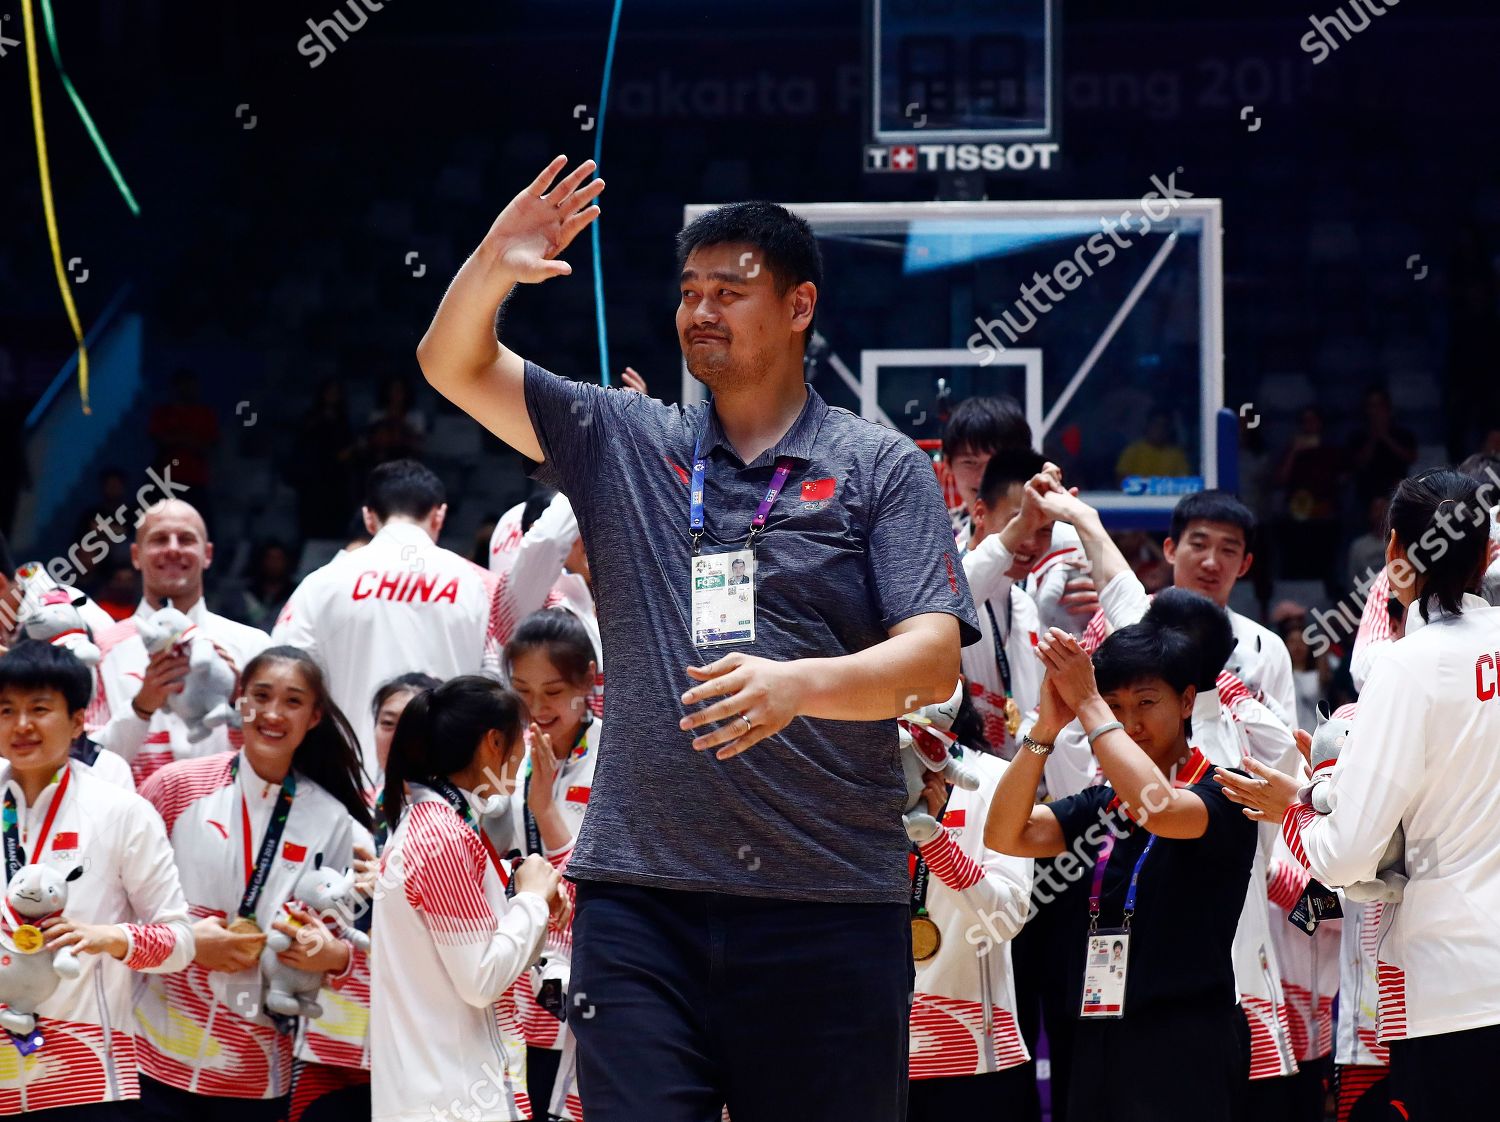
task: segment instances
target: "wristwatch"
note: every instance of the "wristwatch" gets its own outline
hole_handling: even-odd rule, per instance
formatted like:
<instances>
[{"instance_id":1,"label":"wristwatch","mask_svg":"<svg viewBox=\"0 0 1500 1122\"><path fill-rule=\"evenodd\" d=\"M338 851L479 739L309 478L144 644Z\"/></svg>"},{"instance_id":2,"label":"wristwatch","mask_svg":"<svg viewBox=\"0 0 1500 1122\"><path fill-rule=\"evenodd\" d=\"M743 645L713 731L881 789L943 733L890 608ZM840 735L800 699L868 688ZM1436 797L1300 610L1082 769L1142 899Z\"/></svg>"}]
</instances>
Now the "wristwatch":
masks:
<instances>
[{"instance_id":1,"label":"wristwatch","mask_svg":"<svg viewBox=\"0 0 1500 1122\"><path fill-rule=\"evenodd\" d=\"M1033 739L1027 732L1021 736L1020 745L1034 754L1045 757L1053 752L1055 745L1051 743L1042 743Z\"/></svg>"}]
</instances>

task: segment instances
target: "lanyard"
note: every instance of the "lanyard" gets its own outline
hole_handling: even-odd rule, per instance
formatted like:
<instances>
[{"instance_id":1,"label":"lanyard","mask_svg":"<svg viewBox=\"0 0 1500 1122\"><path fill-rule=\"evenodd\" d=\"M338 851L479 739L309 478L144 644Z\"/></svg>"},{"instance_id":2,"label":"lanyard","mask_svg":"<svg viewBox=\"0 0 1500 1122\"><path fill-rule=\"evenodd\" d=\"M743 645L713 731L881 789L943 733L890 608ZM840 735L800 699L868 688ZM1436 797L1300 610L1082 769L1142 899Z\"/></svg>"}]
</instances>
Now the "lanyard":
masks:
<instances>
[{"instance_id":1,"label":"lanyard","mask_svg":"<svg viewBox=\"0 0 1500 1122\"><path fill-rule=\"evenodd\" d=\"M530 761L528 760L522 802L527 853L544 853L539 827L529 806L529 797L532 774ZM559 766L559 775L566 764L586 753L586 742L588 730L593 720L591 713L587 715L565 763ZM539 746L533 743L533 751Z\"/></svg>"},{"instance_id":2,"label":"lanyard","mask_svg":"<svg viewBox=\"0 0 1500 1122\"><path fill-rule=\"evenodd\" d=\"M509 874L504 863L487 834L482 830L469 802L461 790L446 779L439 777L423 781L443 798L468 827L476 833L484 845L503 885L508 889L510 884Z\"/></svg>"},{"instance_id":3,"label":"lanyard","mask_svg":"<svg viewBox=\"0 0 1500 1122\"><path fill-rule=\"evenodd\" d=\"M1012 697L1010 666L1004 644L1008 640L1012 626L1012 600L1008 594L1006 605L1006 626L1003 637L991 601L985 600L985 607L992 629L992 639L1004 694L1008 698Z\"/></svg>"},{"instance_id":4,"label":"lanyard","mask_svg":"<svg viewBox=\"0 0 1500 1122\"><path fill-rule=\"evenodd\" d=\"M911 915L916 916L927 915L926 900L930 883L930 870L918 847L913 842L909 855L909 869L912 881L911 904ZM949 795L936 817L939 823L943 821L953 791L950 786Z\"/></svg>"},{"instance_id":5,"label":"lanyard","mask_svg":"<svg viewBox=\"0 0 1500 1122\"><path fill-rule=\"evenodd\" d=\"M1089 903L1090 933L1097 931L1103 885L1106 869L1113 852L1116 840L1116 835L1112 831L1105 838L1096 861ZM1152 833L1135 864L1127 892L1123 913L1123 926L1128 931L1135 908L1139 877L1146 860L1154 846L1157 836Z\"/></svg>"},{"instance_id":6,"label":"lanyard","mask_svg":"<svg viewBox=\"0 0 1500 1122\"><path fill-rule=\"evenodd\" d=\"M19 829L19 818L14 791L8 787L5 794L3 808L4 834L4 848L7 884L27 861L26 851L20 842ZM62 776L45 818L33 850L34 854L41 855L69 786L72 770L65 764L61 770Z\"/></svg>"},{"instance_id":7,"label":"lanyard","mask_svg":"<svg viewBox=\"0 0 1500 1122\"><path fill-rule=\"evenodd\" d=\"M286 827L296 790L295 774L289 769L284 779L258 854L252 866L251 847L251 825L246 798L241 790L243 865L245 872L245 889L237 913L238 917L254 919L257 905L274 860L277 848ZM241 758L237 755L230 765L231 780L236 781Z\"/></svg>"},{"instance_id":8,"label":"lanyard","mask_svg":"<svg viewBox=\"0 0 1500 1122\"><path fill-rule=\"evenodd\" d=\"M385 814L384 797L385 792L382 790L377 793L374 808L374 826L373 841L375 853L378 856L384 848L389 836L390 828Z\"/></svg>"},{"instance_id":9,"label":"lanyard","mask_svg":"<svg viewBox=\"0 0 1500 1122\"><path fill-rule=\"evenodd\" d=\"M705 524L704 495L706 460L701 454L701 438L695 441L690 497L690 528L693 540L693 555L697 554ZM770 485L758 506L750 528L747 545L753 544L754 535L763 528L769 514L787 479L794 462L792 457L782 456L777 459Z\"/></svg>"}]
</instances>

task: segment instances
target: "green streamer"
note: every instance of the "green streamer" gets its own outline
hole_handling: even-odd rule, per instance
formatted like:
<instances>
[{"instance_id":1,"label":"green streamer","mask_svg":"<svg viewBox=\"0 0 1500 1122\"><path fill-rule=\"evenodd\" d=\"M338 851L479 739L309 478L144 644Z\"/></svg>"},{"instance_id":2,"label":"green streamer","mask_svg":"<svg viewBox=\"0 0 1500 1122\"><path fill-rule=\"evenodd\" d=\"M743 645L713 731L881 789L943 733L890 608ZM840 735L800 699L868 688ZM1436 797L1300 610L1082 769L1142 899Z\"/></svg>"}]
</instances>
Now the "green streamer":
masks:
<instances>
[{"instance_id":1,"label":"green streamer","mask_svg":"<svg viewBox=\"0 0 1500 1122\"><path fill-rule=\"evenodd\" d=\"M100 156L113 178L133 216L140 217L140 209L84 104L63 66L57 40L50 0L39 0L48 44L60 78Z\"/></svg>"}]
</instances>

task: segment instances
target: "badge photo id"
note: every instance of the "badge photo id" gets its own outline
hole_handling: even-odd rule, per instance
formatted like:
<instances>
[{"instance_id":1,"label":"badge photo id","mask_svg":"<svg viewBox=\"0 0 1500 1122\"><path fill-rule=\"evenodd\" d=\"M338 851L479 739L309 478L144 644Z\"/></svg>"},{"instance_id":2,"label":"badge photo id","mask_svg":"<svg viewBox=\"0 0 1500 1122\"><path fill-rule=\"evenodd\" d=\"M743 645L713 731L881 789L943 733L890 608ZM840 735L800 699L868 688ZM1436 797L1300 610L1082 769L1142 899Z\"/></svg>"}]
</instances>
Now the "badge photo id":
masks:
<instances>
[{"instance_id":1,"label":"badge photo id","mask_svg":"<svg viewBox=\"0 0 1500 1122\"><path fill-rule=\"evenodd\" d=\"M1080 1017L1088 1019L1121 1018L1124 1014L1125 991L1129 949L1130 933L1124 930L1100 930L1088 934L1088 941Z\"/></svg>"},{"instance_id":2,"label":"badge photo id","mask_svg":"<svg viewBox=\"0 0 1500 1122\"><path fill-rule=\"evenodd\" d=\"M694 647L701 647L754 641L755 615L754 566L753 550L746 549L724 553L694 556L690 559L691 601Z\"/></svg>"}]
</instances>

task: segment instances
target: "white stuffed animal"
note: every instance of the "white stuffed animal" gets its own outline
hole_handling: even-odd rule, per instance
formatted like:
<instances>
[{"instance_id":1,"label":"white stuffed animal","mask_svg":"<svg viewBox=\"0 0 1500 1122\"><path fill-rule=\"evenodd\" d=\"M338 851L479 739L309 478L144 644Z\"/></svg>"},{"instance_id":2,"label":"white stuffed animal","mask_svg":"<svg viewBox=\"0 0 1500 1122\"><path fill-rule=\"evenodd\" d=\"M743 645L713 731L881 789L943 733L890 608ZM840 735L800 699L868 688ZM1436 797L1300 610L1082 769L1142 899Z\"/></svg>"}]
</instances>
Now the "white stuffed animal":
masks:
<instances>
[{"instance_id":1,"label":"white stuffed animal","mask_svg":"<svg viewBox=\"0 0 1500 1122\"><path fill-rule=\"evenodd\" d=\"M148 654L154 655L168 648L181 645L189 645L189 669L181 692L169 695L166 707L185 722L189 741L195 743L207 737L215 726L235 724L237 714L230 701L235 687L235 673L217 652L213 644L185 614L169 605L138 621L137 628Z\"/></svg>"},{"instance_id":2,"label":"white stuffed animal","mask_svg":"<svg viewBox=\"0 0 1500 1122\"><path fill-rule=\"evenodd\" d=\"M1309 753L1312 770L1310 801L1313 808L1318 814L1329 814L1332 808L1328 784L1332 771L1353 727L1353 721L1329 716L1321 703L1318 708L1318 718ZM1344 886L1343 892L1346 898L1358 902L1398 902L1402 899L1406 882L1404 829L1399 823L1378 863L1376 879Z\"/></svg>"},{"instance_id":3,"label":"white stuffed animal","mask_svg":"<svg viewBox=\"0 0 1500 1122\"><path fill-rule=\"evenodd\" d=\"M18 621L25 636L68 649L89 668L97 666L102 656L78 608L86 599L82 593L68 587L58 585L44 590L28 587L23 597L21 611Z\"/></svg>"},{"instance_id":4,"label":"white stuffed animal","mask_svg":"<svg viewBox=\"0 0 1500 1122\"><path fill-rule=\"evenodd\" d=\"M926 775L933 771L943 772L948 782L967 790L976 790L980 784L979 777L963 764L954 753L955 739L949 732L960 708L963 686L962 681L948 700L903 715L898 721L898 734L902 750L902 764L906 783L907 799L903 821L910 840L920 845L934 837L939 827L937 820L922 808Z\"/></svg>"},{"instance_id":5,"label":"white stuffed animal","mask_svg":"<svg viewBox=\"0 0 1500 1122\"><path fill-rule=\"evenodd\" d=\"M265 984L264 1007L268 1012L285 1016L322 1017L323 1010L316 999L324 984L324 974L287 967L276 956L292 946L293 938L280 931L271 930L261 957L261 969ZM358 913L354 871L341 874L330 867L319 866L305 870L296 883L293 897L321 919L331 930L340 931L360 950L369 951L369 936L352 928L349 921ZM279 918L297 927L298 921L283 908Z\"/></svg>"},{"instance_id":6,"label":"white stuffed animal","mask_svg":"<svg viewBox=\"0 0 1500 1122\"><path fill-rule=\"evenodd\" d=\"M5 914L0 919L0 1027L22 1037L34 1032L37 1007L54 993L61 978L76 979L83 969L71 947L55 951L44 949L40 921L60 914L68 902L68 884L83 874L82 866L74 868L66 877L48 865L28 864L19 869L7 888Z\"/></svg>"}]
</instances>

